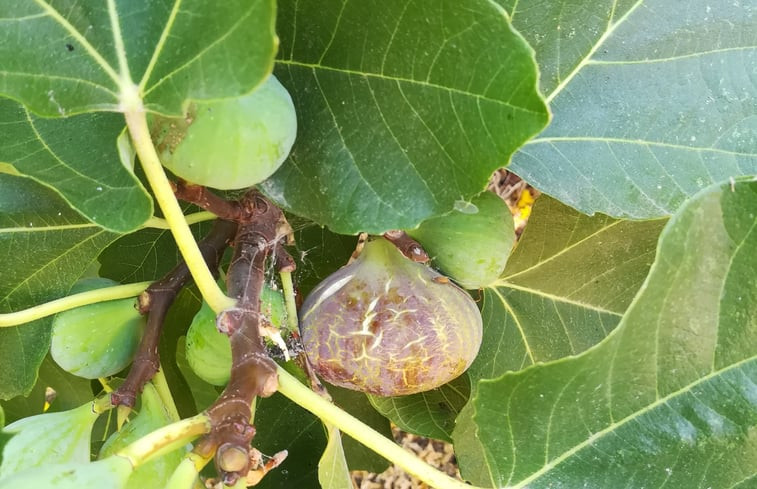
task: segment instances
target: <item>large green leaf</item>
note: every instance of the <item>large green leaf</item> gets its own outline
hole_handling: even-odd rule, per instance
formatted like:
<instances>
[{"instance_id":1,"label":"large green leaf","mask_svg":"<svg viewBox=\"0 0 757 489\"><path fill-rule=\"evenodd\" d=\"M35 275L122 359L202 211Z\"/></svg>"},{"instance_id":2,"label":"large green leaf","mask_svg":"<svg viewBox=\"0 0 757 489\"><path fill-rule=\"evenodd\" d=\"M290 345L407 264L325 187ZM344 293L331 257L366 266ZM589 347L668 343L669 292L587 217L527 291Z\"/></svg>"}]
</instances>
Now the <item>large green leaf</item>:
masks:
<instances>
[{"instance_id":1,"label":"large green leaf","mask_svg":"<svg viewBox=\"0 0 757 489\"><path fill-rule=\"evenodd\" d=\"M19 101L40 115L58 117L89 111L120 111L119 100L122 89L128 89L126 76L138 84L148 110L179 115L186 98L207 99L239 95L253 89L270 71L275 50L274 16L275 4L273 0L232 0L221 2L186 1L116 0L95 3L70 0L37 0L33 2L3 2L0 6L0 92Z\"/></svg>"},{"instance_id":2,"label":"large green leaf","mask_svg":"<svg viewBox=\"0 0 757 489\"><path fill-rule=\"evenodd\" d=\"M40 118L32 114L21 105L9 99L0 98L0 163L11 164L14 170L58 191L68 204L92 222L112 231L125 232L134 230L152 216L153 206L151 198L136 177L121 162L115 140L124 127L123 117L117 114L85 114L66 119L64 124L58 120Z\"/></svg>"},{"instance_id":3,"label":"large green leaf","mask_svg":"<svg viewBox=\"0 0 757 489\"><path fill-rule=\"evenodd\" d=\"M473 380L496 377L507 371L518 370L537 362L544 362L579 353L602 340L617 324L646 276L654 258L657 239L665 222L661 220L636 222L617 220L601 215L588 217L544 195L535 204L531 219L502 276L495 286L484 290L481 308L485 329L481 351L468 372Z\"/></svg>"},{"instance_id":4,"label":"large green leaf","mask_svg":"<svg viewBox=\"0 0 757 489\"><path fill-rule=\"evenodd\" d=\"M101 250L118 236L85 221L54 193L29 179L0 173L0 254L3 258L3 271L0 275L0 312L16 311L63 296L94 260ZM20 395L28 394L35 382L38 368L49 348L51 318L44 318L24 325L0 329L0 395L0 399L8 399Z\"/></svg>"},{"instance_id":5,"label":"large green leaf","mask_svg":"<svg viewBox=\"0 0 757 489\"><path fill-rule=\"evenodd\" d=\"M655 263L648 278L615 331L604 342L580 355L480 382L473 403L473 417L484 461L472 460L472 465L487 471L469 476L501 487L621 487L712 488L752 487L757 473L757 395L757 281L753 280L757 262L757 181L710 187L681 209L663 231ZM464 469L468 463L465 453L458 453Z\"/></svg>"},{"instance_id":6,"label":"large green leaf","mask_svg":"<svg viewBox=\"0 0 757 489\"><path fill-rule=\"evenodd\" d=\"M706 0L693 0L684 5L666 0L609 1L569 0L536 3L499 0L512 15L514 25L532 43L543 76L540 84L555 116L549 128L514 155L510 169L545 192L584 212L638 218L668 215L674 212L687 198L713 182L725 181L730 177L757 173L757 110L753 70L757 57L753 33L757 30L757 7L754 2L726 2L715 4Z\"/></svg>"},{"instance_id":7,"label":"large green leaf","mask_svg":"<svg viewBox=\"0 0 757 489\"><path fill-rule=\"evenodd\" d=\"M298 137L288 161L262 187L279 205L341 233L353 234L359 231L379 232L392 228L412 228L427 217L449 212L457 201L466 201L483 190L493 170L506 164L514 150L543 127L549 116L537 90L537 75L532 53L523 39L511 28L504 12L488 0L396 0L301 2L286 0L279 2L278 31L282 41L275 74L290 91L298 113Z\"/></svg>"}]
</instances>

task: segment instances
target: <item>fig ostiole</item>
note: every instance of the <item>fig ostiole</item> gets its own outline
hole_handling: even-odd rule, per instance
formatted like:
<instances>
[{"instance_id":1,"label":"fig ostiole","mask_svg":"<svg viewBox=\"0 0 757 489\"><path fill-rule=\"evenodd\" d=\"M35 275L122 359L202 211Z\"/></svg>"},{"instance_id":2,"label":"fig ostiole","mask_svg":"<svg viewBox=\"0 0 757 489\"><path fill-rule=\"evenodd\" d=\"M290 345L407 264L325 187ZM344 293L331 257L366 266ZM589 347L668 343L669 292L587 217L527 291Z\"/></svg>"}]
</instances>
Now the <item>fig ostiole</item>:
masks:
<instances>
[{"instance_id":1,"label":"fig ostiole","mask_svg":"<svg viewBox=\"0 0 757 489\"><path fill-rule=\"evenodd\" d=\"M289 92L271 75L251 93L233 98L190 104L184 118L152 116L150 120L151 134L162 163L175 174L191 183L226 190L247 188L264 180L274 173L288 156L297 134L297 122L295 110Z\"/></svg>"},{"instance_id":2,"label":"fig ostiole","mask_svg":"<svg viewBox=\"0 0 757 489\"><path fill-rule=\"evenodd\" d=\"M187 362L194 373L204 381L214 385L222 386L228 383L232 364L231 346L228 336L218 331L216 320L216 315L207 303L203 302L201 308L195 316L187 332L185 341ZM286 318L284 299L282 293L267 286L261 290L261 314L268 319L272 326L278 328L285 324Z\"/></svg>"},{"instance_id":3,"label":"fig ostiole","mask_svg":"<svg viewBox=\"0 0 757 489\"><path fill-rule=\"evenodd\" d=\"M53 319L52 328L51 355L54 361L63 369L77 376L92 379L114 375L128 366L132 361L145 327L146 319L135 309L135 299L121 299L87 305L59 313ZM119 283L103 278L94 278L78 282L72 289L71 294L117 285Z\"/></svg>"},{"instance_id":4,"label":"fig ostiole","mask_svg":"<svg viewBox=\"0 0 757 489\"><path fill-rule=\"evenodd\" d=\"M330 384L381 396L395 396L412 394L436 388L461 375L470 365L478 353L482 338L482 320L477 306L469 295L430 267L407 259L389 242L382 238L367 243L357 259L329 276L310 293L303 304L300 316L300 330L305 352L316 373Z\"/></svg>"},{"instance_id":5,"label":"fig ostiole","mask_svg":"<svg viewBox=\"0 0 757 489\"><path fill-rule=\"evenodd\" d=\"M471 201L473 212L461 212L456 210L448 214L426 220L418 228L405 231L420 243L431 258L434 266L466 289L477 289L486 287L496 282L503 272L516 238L512 216L506 203L498 196L490 192L484 192Z\"/></svg>"}]
</instances>

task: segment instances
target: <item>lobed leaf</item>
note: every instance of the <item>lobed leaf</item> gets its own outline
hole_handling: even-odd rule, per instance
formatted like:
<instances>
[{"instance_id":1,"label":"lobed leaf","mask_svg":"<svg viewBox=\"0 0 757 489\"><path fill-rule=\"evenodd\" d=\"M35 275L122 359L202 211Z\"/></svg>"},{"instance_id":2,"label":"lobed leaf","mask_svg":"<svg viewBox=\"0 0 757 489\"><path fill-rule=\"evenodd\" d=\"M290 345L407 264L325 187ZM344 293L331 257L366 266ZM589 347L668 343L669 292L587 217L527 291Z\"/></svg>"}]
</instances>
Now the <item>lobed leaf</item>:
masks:
<instances>
[{"instance_id":1,"label":"lobed leaf","mask_svg":"<svg viewBox=\"0 0 757 489\"><path fill-rule=\"evenodd\" d=\"M548 113L536 88L537 74L530 48L508 22L506 14L491 1L475 0L463 3L452 0L298 2L289 0L279 2L278 31L282 41L274 74L291 93L298 115L298 138L287 162L260 187L281 206L344 235L365 231L376 233L395 228L412 228L426 218L453 210L455 203L465 201L483 190L494 169L506 165L512 153L547 123Z\"/></svg>"},{"instance_id":2,"label":"lobed leaf","mask_svg":"<svg viewBox=\"0 0 757 489\"><path fill-rule=\"evenodd\" d=\"M605 341L580 355L479 382L470 415L481 446L473 447L471 465L471 478L501 487L714 487L723 488L740 487L757 477L757 443L753 434L757 421L757 313L757 284L753 276L757 254L757 184L753 181L709 187L681 209L663 231L651 273L616 329ZM465 470L468 464L467 454L458 453Z\"/></svg>"},{"instance_id":3,"label":"lobed leaf","mask_svg":"<svg viewBox=\"0 0 757 489\"><path fill-rule=\"evenodd\" d=\"M12 312L64 296L76 280L84 273L100 252L115 239L116 235L85 221L53 192L26 178L0 173L0 254L3 258L3 272L0 276L0 312ZM3 373L0 383L0 399L8 399L29 393L37 378L37 371L49 348L51 318L45 318L17 327L0 329L0 369Z\"/></svg>"},{"instance_id":4,"label":"lobed leaf","mask_svg":"<svg viewBox=\"0 0 757 489\"><path fill-rule=\"evenodd\" d=\"M533 46L542 73L541 88L553 111L553 124L514 155L510 169L540 189L583 212L639 219L670 215L690 197L711 183L725 181L734 176L757 174L757 116L753 75L748 68L757 62L757 49L753 34L757 28L757 9L753 2L733 2L715 5L706 0L689 1L683 11L678 3L665 0L608 1L576 0L536 3L499 0L511 15L513 24Z\"/></svg>"}]
</instances>

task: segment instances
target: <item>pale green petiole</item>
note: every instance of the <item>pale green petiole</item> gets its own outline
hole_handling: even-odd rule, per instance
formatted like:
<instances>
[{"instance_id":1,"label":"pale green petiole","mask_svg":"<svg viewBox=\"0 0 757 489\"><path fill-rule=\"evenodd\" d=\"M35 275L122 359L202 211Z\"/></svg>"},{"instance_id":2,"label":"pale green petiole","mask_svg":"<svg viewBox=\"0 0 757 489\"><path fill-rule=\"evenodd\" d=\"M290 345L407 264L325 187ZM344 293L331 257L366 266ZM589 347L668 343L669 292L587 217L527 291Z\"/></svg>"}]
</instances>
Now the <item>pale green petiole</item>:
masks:
<instances>
[{"instance_id":1,"label":"pale green petiole","mask_svg":"<svg viewBox=\"0 0 757 489\"><path fill-rule=\"evenodd\" d=\"M141 294L152 282L140 282L137 283L107 287L71 295L16 312L0 314L0 327L7 327L20 325L78 307L101 302L134 297Z\"/></svg>"}]
</instances>

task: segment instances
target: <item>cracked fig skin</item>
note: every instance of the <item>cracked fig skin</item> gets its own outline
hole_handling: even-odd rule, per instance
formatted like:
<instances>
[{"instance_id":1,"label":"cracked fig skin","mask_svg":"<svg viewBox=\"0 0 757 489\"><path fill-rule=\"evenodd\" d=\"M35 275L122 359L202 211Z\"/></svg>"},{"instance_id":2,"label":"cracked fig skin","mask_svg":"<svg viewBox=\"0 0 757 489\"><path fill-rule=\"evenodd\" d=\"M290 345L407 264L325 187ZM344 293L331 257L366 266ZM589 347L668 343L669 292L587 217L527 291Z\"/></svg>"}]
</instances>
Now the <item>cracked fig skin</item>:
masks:
<instances>
[{"instance_id":1,"label":"cracked fig skin","mask_svg":"<svg viewBox=\"0 0 757 489\"><path fill-rule=\"evenodd\" d=\"M312 291L302 306L300 329L305 351L317 374L330 383L351 389L382 396L408 395L436 388L461 375L476 357L482 340L482 320L476 304L467 293L430 268L405 258L393 245L383 239L368 242L357 259L329 276Z\"/></svg>"}]
</instances>

